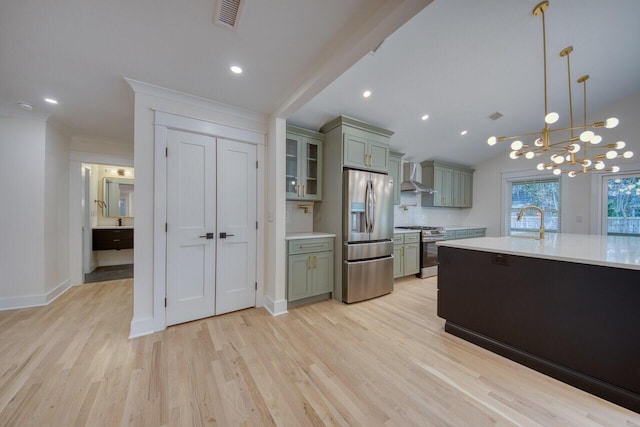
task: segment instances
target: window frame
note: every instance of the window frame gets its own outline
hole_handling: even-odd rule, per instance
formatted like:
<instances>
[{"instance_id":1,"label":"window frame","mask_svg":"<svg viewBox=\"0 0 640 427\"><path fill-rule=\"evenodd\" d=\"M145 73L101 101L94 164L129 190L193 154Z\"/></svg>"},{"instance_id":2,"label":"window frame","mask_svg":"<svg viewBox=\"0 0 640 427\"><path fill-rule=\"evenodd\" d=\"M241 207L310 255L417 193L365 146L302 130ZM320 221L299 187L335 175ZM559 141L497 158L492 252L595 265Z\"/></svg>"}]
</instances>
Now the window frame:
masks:
<instances>
[{"instance_id":1,"label":"window frame","mask_svg":"<svg viewBox=\"0 0 640 427\"><path fill-rule=\"evenodd\" d=\"M566 207L568 202L566 188L566 183L569 178L565 175L557 176L546 170L542 171L525 170L523 171L505 172L501 173L501 208L500 213L501 217L500 224L500 229L501 236L510 236L510 214L512 207L512 183L515 182L529 181L558 180L559 184L559 193L560 204L559 225L557 233L562 233L563 224L567 224L567 211Z\"/></svg>"},{"instance_id":2,"label":"window frame","mask_svg":"<svg viewBox=\"0 0 640 427\"><path fill-rule=\"evenodd\" d=\"M614 179L621 178L619 179L632 178L640 178L640 171L628 171L623 173L607 174L603 174L601 177L601 198L600 223L601 235L609 235L608 230L608 182L610 179ZM617 234L615 233L611 235L633 236L634 237L639 236L634 234ZM604 214L606 210L607 214Z\"/></svg>"},{"instance_id":3,"label":"window frame","mask_svg":"<svg viewBox=\"0 0 640 427\"><path fill-rule=\"evenodd\" d=\"M606 235L608 230L607 223L607 215L602 214L607 207L607 202L608 192L603 189L607 188L607 180L611 178L627 176L628 175L640 175L640 163L625 164L623 170L617 173L600 173L592 175L591 184L591 211L592 217L590 230L591 234Z\"/></svg>"}]
</instances>

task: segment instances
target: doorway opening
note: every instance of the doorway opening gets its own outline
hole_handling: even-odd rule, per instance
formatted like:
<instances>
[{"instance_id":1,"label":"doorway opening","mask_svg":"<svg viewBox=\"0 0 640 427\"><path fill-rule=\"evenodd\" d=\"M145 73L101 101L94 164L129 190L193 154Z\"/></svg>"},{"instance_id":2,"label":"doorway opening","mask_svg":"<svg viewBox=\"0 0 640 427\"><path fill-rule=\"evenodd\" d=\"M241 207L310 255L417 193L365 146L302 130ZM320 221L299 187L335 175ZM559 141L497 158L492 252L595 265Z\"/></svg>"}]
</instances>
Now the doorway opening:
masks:
<instances>
[{"instance_id":1,"label":"doorway opening","mask_svg":"<svg viewBox=\"0 0 640 427\"><path fill-rule=\"evenodd\" d=\"M82 199L83 212L82 261L83 283L88 283L133 278L133 233L135 206L135 176L133 167L90 163L82 163L83 194Z\"/></svg>"}]
</instances>

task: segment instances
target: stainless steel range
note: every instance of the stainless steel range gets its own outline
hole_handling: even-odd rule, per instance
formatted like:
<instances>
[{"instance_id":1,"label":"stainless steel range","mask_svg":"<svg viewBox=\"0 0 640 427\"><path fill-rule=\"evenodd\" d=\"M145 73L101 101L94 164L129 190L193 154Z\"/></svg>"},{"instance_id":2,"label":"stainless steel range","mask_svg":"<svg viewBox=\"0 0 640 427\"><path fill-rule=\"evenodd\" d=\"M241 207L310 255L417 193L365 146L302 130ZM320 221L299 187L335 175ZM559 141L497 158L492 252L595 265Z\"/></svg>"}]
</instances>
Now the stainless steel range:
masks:
<instances>
[{"instance_id":1,"label":"stainless steel range","mask_svg":"<svg viewBox=\"0 0 640 427\"><path fill-rule=\"evenodd\" d=\"M421 267L420 271L417 275L417 277L424 278L437 275L438 269L438 249L436 242L445 239L446 233L443 227L421 226L400 226L395 228L403 229L420 230L421 232L420 257L420 263Z\"/></svg>"}]
</instances>

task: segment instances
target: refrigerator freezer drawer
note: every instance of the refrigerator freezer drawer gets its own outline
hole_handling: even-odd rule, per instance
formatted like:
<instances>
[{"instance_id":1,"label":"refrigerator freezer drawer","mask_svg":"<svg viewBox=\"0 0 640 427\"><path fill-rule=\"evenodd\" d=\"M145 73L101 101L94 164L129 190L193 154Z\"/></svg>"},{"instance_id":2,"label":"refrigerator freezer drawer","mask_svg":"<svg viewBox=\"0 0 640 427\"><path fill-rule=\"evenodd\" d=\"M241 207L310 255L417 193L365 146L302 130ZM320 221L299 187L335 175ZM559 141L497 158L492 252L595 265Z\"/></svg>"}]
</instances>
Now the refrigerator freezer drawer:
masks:
<instances>
[{"instance_id":1,"label":"refrigerator freezer drawer","mask_svg":"<svg viewBox=\"0 0 640 427\"><path fill-rule=\"evenodd\" d=\"M370 242L354 243L344 242L344 253L343 258L349 261L361 260L389 256L393 254L393 240L385 240L387 241Z\"/></svg>"},{"instance_id":2,"label":"refrigerator freezer drawer","mask_svg":"<svg viewBox=\"0 0 640 427\"><path fill-rule=\"evenodd\" d=\"M393 290L393 257L389 257L363 261L343 261L343 293L342 291L343 302L350 303L361 301L383 295L389 293Z\"/></svg>"}]
</instances>

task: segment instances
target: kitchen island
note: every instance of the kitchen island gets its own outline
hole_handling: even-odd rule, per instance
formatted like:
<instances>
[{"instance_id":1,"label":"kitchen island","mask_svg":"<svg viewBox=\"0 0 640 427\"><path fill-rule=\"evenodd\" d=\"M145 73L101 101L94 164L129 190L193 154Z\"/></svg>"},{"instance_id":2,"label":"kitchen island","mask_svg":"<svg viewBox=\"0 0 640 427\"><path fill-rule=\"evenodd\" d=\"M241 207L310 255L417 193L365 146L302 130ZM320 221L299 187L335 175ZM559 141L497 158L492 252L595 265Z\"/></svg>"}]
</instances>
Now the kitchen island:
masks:
<instances>
[{"instance_id":1,"label":"kitchen island","mask_svg":"<svg viewBox=\"0 0 640 427\"><path fill-rule=\"evenodd\" d=\"M640 237L557 234L548 234L544 240L509 237L490 237L439 242L438 315L446 320L446 331L536 370L640 413Z\"/></svg>"}]
</instances>

